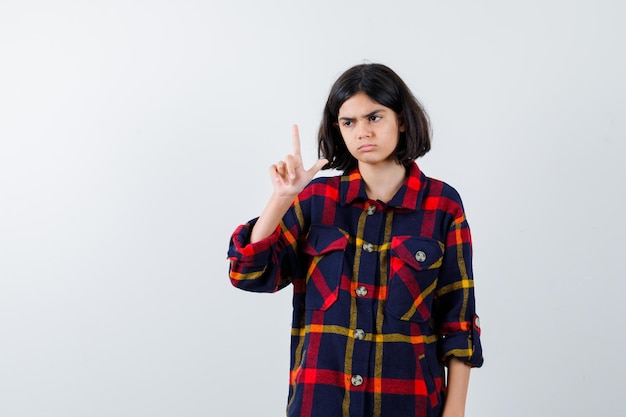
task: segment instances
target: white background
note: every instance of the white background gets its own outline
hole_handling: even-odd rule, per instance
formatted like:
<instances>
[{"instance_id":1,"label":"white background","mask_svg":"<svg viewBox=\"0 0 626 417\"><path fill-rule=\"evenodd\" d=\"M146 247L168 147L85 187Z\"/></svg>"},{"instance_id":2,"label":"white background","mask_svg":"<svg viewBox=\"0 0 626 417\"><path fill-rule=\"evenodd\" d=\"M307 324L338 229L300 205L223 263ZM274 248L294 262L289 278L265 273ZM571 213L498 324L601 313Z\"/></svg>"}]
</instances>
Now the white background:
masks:
<instances>
[{"instance_id":1,"label":"white background","mask_svg":"<svg viewBox=\"0 0 626 417\"><path fill-rule=\"evenodd\" d=\"M626 415L624 333L625 182L626 10L623 1L330 1L246 0L227 1L0 1L0 415L4 417L45 416L253 416L283 416L287 396L291 289L273 295L244 293L229 285L226 256L229 236L237 225L259 214L272 188L266 168L291 150L290 124L299 123L307 166L316 159L315 137L323 105L333 81L348 67L364 62L382 62L395 69L425 104L433 123L433 149L419 164L428 175L450 182L463 196L474 239L477 303L483 326L485 367L472 373L467 417L618 416Z\"/></svg>"}]
</instances>

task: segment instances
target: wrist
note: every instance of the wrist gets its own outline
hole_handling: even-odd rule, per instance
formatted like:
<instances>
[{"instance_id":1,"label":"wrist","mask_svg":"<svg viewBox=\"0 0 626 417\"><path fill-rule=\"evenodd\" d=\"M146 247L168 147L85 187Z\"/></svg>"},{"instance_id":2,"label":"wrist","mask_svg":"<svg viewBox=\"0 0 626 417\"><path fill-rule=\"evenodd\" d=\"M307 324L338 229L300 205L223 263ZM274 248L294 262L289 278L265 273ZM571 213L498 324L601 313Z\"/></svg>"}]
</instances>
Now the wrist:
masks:
<instances>
[{"instance_id":1,"label":"wrist","mask_svg":"<svg viewBox=\"0 0 626 417\"><path fill-rule=\"evenodd\" d=\"M464 417L465 413L463 408L458 408L447 404L445 405L444 406L444 410L442 416L443 417Z\"/></svg>"},{"instance_id":2,"label":"wrist","mask_svg":"<svg viewBox=\"0 0 626 417\"><path fill-rule=\"evenodd\" d=\"M277 202L281 202L284 203L288 202L290 203L294 201L298 194L288 194L277 192L279 191L274 190L271 195L271 199L272 199Z\"/></svg>"}]
</instances>

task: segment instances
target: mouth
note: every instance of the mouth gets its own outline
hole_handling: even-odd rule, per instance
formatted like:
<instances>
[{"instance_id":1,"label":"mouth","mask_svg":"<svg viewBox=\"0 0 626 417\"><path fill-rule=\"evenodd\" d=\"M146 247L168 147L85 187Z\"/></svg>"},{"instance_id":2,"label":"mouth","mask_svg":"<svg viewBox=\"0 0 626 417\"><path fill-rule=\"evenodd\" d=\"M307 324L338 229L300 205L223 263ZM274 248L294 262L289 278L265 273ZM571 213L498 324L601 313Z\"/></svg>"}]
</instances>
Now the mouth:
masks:
<instances>
[{"instance_id":1,"label":"mouth","mask_svg":"<svg viewBox=\"0 0 626 417\"><path fill-rule=\"evenodd\" d=\"M365 152L370 151L375 149L376 145L372 144L364 144L359 147L358 148L359 151Z\"/></svg>"}]
</instances>

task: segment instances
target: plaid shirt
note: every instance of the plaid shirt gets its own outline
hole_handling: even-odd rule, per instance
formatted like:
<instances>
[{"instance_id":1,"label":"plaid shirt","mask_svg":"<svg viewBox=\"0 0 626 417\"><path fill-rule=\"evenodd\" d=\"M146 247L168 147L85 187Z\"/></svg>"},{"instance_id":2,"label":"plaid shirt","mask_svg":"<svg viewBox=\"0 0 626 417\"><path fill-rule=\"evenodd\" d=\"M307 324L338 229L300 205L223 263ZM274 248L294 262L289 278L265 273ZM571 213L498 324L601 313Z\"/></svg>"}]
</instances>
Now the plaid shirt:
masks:
<instances>
[{"instance_id":1,"label":"plaid shirt","mask_svg":"<svg viewBox=\"0 0 626 417\"><path fill-rule=\"evenodd\" d=\"M417 417L441 415L444 396L443 364L452 356L475 367L483 365L478 318L475 314L470 232L459 195L452 187L440 181L427 178L414 163L403 186L388 204L368 199L358 168L346 175L315 179L300 193L274 233L263 240L250 245L249 236L254 220L237 228L231 239L229 252L231 283L238 288L259 292L273 292L293 283L293 308L290 385L287 415L302 417Z\"/></svg>"}]
</instances>

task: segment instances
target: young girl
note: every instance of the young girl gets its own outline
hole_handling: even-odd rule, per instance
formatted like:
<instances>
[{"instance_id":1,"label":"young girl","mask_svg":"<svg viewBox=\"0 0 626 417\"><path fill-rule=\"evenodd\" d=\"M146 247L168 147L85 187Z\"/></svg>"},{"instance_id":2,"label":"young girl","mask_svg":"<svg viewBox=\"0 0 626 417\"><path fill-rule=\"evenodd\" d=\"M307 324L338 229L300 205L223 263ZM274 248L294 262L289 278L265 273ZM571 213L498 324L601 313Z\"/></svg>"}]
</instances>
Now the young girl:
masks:
<instances>
[{"instance_id":1,"label":"young girl","mask_svg":"<svg viewBox=\"0 0 626 417\"><path fill-rule=\"evenodd\" d=\"M388 66L366 63L349 69L334 83L324 110L318 138L320 160L307 170L303 167L297 126L293 131L293 153L270 168L274 190L261 216L236 229L232 237L229 251L231 283L235 286L248 291L273 292L293 284L293 308L290 385L287 413L289 417L386 417L463 416L470 368L482 366L479 320L475 313L470 232L458 193L446 183L426 177L413 161L430 150L430 130L426 113L402 80ZM312 179L324 167L340 169L344 175ZM444 366L448 368L446 382Z\"/></svg>"}]
</instances>

